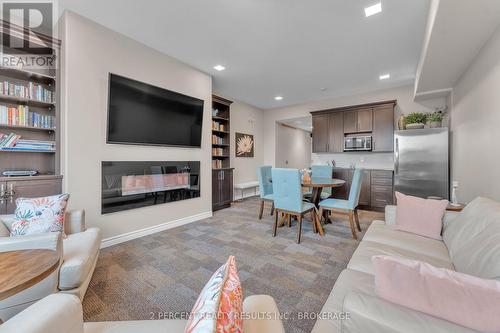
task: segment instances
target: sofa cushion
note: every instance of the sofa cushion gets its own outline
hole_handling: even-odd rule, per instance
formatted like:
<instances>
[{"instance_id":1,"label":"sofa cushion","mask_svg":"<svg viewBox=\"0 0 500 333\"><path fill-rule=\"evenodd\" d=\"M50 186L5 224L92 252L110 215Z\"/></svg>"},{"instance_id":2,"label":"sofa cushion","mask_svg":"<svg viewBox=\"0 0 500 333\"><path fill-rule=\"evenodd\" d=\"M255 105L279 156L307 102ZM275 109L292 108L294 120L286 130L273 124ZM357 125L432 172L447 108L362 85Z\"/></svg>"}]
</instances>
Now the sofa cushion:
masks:
<instances>
[{"instance_id":1,"label":"sofa cushion","mask_svg":"<svg viewBox=\"0 0 500 333\"><path fill-rule=\"evenodd\" d=\"M341 320L332 316L335 314L342 314L344 299L349 292L354 291L370 295L375 295L374 286L374 279L373 275L368 274L361 272L347 269L342 271L338 277L332 290L324 305L312 331L312 333L340 332L341 328Z\"/></svg>"},{"instance_id":2,"label":"sofa cushion","mask_svg":"<svg viewBox=\"0 0 500 333\"><path fill-rule=\"evenodd\" d=\"M396 212L396 224L394 227L399 230L410 232L418 235L435 239L442 240L441 233L443 222L443 218L448 202L447 200L440 200L424 199L396 192L397 205Z\"/></svg>"},{"instance_id":3,"label":"sofa cushion","mask_svg":"<svg viewBox=\"0 0 500 333\"><path fill-rule=\"evenodd\" d=\"M63 240L63 262L60 269L60 276L59 289L64 290L69 290L79 287L86 278L92 273L93 265L98 255L101 239L100 229L95 228L90 228L83 232L69 235L66 239Z\"/></svg>"},{"instance_id":4,"label":"sofa cushion","mask_svg":"<svg viewBox=\"0 0 500 333\"><path fill-rule=\"evenodd\" d=\"M478 333L477 331L416 311L407 308L393 303L388 302L378 297L355 292L351 292L345 297L343 311L350 313L350 320L346 320L342 322L342 328L341 332L345 333L418 333L426 332L439 333ZM331 333L340 332L330 330L323 333Z\"/></svg>"},{"instance_id":5,"label":"sofa cushion","mask_svg":"<svg viewBox=\"0 0 500 333\"><path fill-rule=\"evenodd\" d=\"M362 241L354 253L347 267L350 269L372 274L374 274L373 265L371 260L374 255L387 255L396 257L423 261L431 264L435 266L454 270L453 265L449 259L441 259L424 254L430 250L426 249L421 249L417 247L412 251L402 248L381 243L368 241Z\"/></svg>"},{"instance_id":6,"label":"sofa cushion","mask_svg":"<svg viewBox=\"0 0 500 333\"><path fill-rule=\"evenodd\" d=\"M500 204L490 199L480 197L475 199L465 207L461 213L451 222L444 231L443 236L444 241L449 250L451 259L457 271L484 278L491 279L500 279L500 240Z\"/></svg>"},{"instance_id":7,"label":"sofa cushion","mask_svg":"<svg viewBox=\"0 0 500 333\"><path fill-rule=\"evenodd\" d=\"M500 306L500 282L489 279L484 279L462 273L435 267L425 262L396 258L388 256L376 256L372 258L375 274L375 289L376 295L390 302L446 320L473 329L483 332L500 332L500 317L498 313Z\"/></svg>"},{"instance_id":8,"label":"sofa cushion","mask_svg":"<svg viewBox=\"0 0 500 333\"><path fill-rule=\"evenodd\" d=\"M420 253L427 256L446 261L450 261L450 258L448 250L445 244L441 241L421 236L411 233L396 230L390 226L388 226L382 221L373 221L363 237L363 241L367 241L380 243L410 251Z\"/></svg>"},{"instance_id":9,"label":"sofa cushion","mask_svg":"<svg viewBox=\"0 0 500 333\"><path fill-rule=\"evenodd\" d=\"M64 220L67 203L70 195L66 193L52 196L36 198L19 198L16 200L15 221L11 226L11 236L26 235L49 232L64 232Z\"/></svg>"}]
</instances>

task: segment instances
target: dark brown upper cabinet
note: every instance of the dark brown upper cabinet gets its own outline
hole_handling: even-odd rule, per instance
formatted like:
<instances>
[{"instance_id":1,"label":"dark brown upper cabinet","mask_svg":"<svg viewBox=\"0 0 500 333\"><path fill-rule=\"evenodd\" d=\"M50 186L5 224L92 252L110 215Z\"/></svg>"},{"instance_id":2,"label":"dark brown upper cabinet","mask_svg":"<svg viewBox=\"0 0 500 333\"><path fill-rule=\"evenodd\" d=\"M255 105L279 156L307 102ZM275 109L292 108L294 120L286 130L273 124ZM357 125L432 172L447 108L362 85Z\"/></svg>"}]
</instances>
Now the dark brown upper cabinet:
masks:
<instances>
[{"instance_id":1,"label":"dark brown upper cabinet","mask_svg":"<svg viewBox=\"0 0 500 333\"><path fill-rule=\"evenodd\" d=\"M373 146L372 151L377 152L392 152L394 143L394 105L384 105L382 106L373 108L373 130L372 134L373 140Z\"/></svg>"},{"instance_id":2,"label":"dark brown upper cabinet","mask_svg":"<svg viewBox=\"0 0 500 333\"><path fill-rule=\"evenodd\" d=\"M312 133L313 141L313 153L336 153L343 152L344 138L346 134L365 133L373 136L373 152L393 152L394 123L394 108L396 104L396 100L350 106L311 112L313 120L313 129Z\"/></svg>"},{"instance_id":3,"label":"dark brown upper cabinet","mask_svg":"<svg viewBox=\"0 0 500 333\"><path fill-rule=\"evenodd\" d=\"M312 119L313 126L312 139L312 151L315 153L323 153L328 152L329 129L328 124L328 119L329 115L321 115L319 116L313 116Z\"/></svg>"},{"instance_id":4,"label":"dark brown upper cabinet","mask_svg":"<svg viewBox=\"0 0 500 333\"><path fill-rule=\"evenodd\" d=\"M347 134L357 133L364 132L372 132L372 108L366 108L364 109L355 110L349 111L344 111L344 133Z\"/></svg>"},{"instance_id":5,"label":"dark brown upper cabinet","mask_svg":"<svg viewBox=\"0 0 500 333\"><path fill-rule=\"evenodd\" d=\"M334 153L343 152L343 126L344 121L342 113L332 113L330 114L312 116L313 124L312 149L314 153Z\"/></svg>"}]
</instances>

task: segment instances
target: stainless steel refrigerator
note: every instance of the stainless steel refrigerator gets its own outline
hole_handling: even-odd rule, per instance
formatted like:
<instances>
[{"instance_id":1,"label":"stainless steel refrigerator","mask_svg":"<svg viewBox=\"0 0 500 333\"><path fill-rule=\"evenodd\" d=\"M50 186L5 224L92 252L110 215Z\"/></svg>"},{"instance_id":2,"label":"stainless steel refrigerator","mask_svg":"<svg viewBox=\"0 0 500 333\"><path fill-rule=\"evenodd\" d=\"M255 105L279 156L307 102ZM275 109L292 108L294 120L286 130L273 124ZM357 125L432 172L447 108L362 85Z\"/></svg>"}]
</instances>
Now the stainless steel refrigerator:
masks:
<instances>
[{"instance_id":1,"label":"stainless steel refrigerator","mask_svg":"<svg viewBox=\"0 0 500 333\"><path fill-rule=\"evenodd\" d=\"M395 180L394 182L395 190L405 194L426 198L430 196L440 197L445 199L449 199L449 133L447 128L439 128L435 129L422 129L395 131L394 146L394 168Z\"/></svg>"}]
</instances>

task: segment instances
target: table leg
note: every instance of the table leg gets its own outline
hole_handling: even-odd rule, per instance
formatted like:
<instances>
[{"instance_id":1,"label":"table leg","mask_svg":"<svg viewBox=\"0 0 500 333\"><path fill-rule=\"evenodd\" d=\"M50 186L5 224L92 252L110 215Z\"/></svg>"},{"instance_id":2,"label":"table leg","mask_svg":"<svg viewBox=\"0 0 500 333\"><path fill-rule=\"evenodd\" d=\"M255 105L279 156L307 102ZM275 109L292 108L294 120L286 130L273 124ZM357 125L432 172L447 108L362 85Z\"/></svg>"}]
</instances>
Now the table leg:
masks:
<instances>
[{"instance_id":1,"label":"table leg","mask_svg":"<svg viewBox=\"0 0 500 333\"><path fill-rule=\"evenodd\" d=\"M312 191L311 202L317 207L319 207L319 205L322 189L321 187L313 187Z\"/></svg>"},{"instance_id":2,"label":"table leg","mask_svg":"<svg viewBox=\"0 0 500 333\"><path fill-rule=\"evenodd\" d=\"M315 218L313 222L314 223L316 223L316 229L322 237L324 235L324 231L322 227L320 219L322 218L320 216L317 209L315 209L315 215L314 213Z\"/></svg>"}]
</instances>

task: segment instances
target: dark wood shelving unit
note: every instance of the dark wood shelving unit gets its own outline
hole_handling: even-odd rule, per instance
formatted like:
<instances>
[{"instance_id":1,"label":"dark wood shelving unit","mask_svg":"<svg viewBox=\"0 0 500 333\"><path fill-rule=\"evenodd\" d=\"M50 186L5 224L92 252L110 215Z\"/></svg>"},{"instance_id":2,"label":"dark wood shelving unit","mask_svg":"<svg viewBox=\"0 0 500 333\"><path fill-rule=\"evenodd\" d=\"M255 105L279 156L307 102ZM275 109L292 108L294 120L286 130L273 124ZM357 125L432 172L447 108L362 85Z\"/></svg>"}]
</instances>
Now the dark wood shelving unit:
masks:
<instances>
[{"instance_id":1,"label":"dark wood shelving unit","mask_svg":"<svg viewBox=\"0 0 500 333\"><path fill-rule=\"evenodd\" d=\"M19 197L38 197L61 193L62 187L62 177L60 169L60 121L58 105L59 83L56 73L57 64L53 68L33 68L26 65L18 67L10 67L0 66L0 83L6 82L17 85L29 87L30 82L39 85L52 92L52 101L47 101L31 98L27 98L5 94L0 94L0 105L10 107L27 106L30 112L43 116L54 116L54 128L46 128L35 126L25 125L29 122L12 122L0 124L0 132L6 134L13 133L21 136L21 139L47 141L55 141L55 150L35 149L0 149L0 153L3 157L0 166L0 185L3 190L0 207L0 214L11 214L15 209L15 200ZM28 32L25 28L0 20L0 34L9 35L11 40L22 41L25 36L34 36L32 32ZM53 57L57 63L61 42L49 36L40 36L36 40L31 38L30 43L51 49L49 56ZM36 170L39 175L22 177L5 177L1 173L7 170ZM11 54L16 57L32 57L37 55L10 49L9 45L3 44L4 50L11 50ZM4 44L7 39L1 40Z\"/></svg>"},{"instance_id":2,"label":"dark wood shelving unit","mask_svg":"<svg viewBox=\"0 0 500 333\"><path fill-rule=\"evenodd\" d=\"M212 95L212 182L212 206L214 211L224 208L230 207L233 197L233 169L230 165L230 106L233 102L215 95Z\"/></svg>"}]
</instances>

